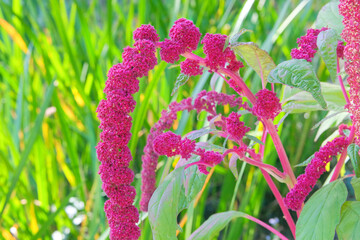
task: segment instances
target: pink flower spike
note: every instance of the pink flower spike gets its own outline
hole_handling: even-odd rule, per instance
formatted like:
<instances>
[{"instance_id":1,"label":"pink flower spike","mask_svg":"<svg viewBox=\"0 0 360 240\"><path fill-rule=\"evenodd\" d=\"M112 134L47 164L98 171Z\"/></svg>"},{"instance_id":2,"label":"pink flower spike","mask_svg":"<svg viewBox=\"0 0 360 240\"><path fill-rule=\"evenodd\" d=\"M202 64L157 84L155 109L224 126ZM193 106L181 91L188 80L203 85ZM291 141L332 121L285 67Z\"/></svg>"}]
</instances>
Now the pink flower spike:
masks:
<instances>
[{"instance_id":1,"label":"pink flower spike","mask_svg":"<svg viewBox=\"0 0 360 240\"><path fill-rule=\"evenodd\" d=\"M181 136L175 134L169 131L160 135L155 138L153 143L154 151L160 155L165 155L169 157L171 157L180 154L180 152Z\"/></svg>"},{"instance_id":2,"label":"pink flower spike","mask_svg":"<svg viewBox=\"0 0 360 240\"><path fill-rule=\"evenodd\" d=\"M284 200L285 205L289 208L295 211L300 210L307 196L315 185L317 181L320 177L326 170L325 169L326 164L331 161L332 157L337 155L343 151L347 147L348 143L346 137L339 137L321 147L319 151L314 154L314 157L305 169L305 173L299 176L295 185L286 196Z\"/></svg>"},{"instance_id":3,"label":"pink flower spike","mask_svg":"<svg viewBox=\"0 0 360 240\"><path fill-rule=\"evenodd\" d=\"M209 173L206 168L207 166L209 167L213 167L218 164L223 160L223 155L217 152L211 151L206 151L202 149L197 149L196 152L196 154L200 156L200 160L196 162L191 163L186 165L185 169L189 167L194 165L198 165L199 171L207 175Z\"/></svg>"},{"instance_id":4,"label":"pink flower spike","mask_svg":"<svg viewBox=\"0 0 360 240\"><path fill-rule=\"evenodd\" d=\"M190 59L186 59L185 61L181 62L180 66L181 70L181 74L182 73L186 75L191 76L201 75L203 71L203 68L201 68L198 61Z\"/></svg>"},{"instance_id":5,"label":"pink flower spike","mask_svg":"<svg viewBox=\"0 0 360 240\"><path fill-rule=\"evenodd\" d=\"M133 32L133 38L135 41L142 40L149 40L153 42L155 42L159 41L159 37L155 29L152 25L148 24L149 25L142 25Z\"/></svg>"},{"instance_id":6,"label":"pink flower spike","mask_svg":"<svg viewBox=\"0 0 360 240\"><path fill-rule=\"evenodd\" d=\"M181 140L180 147L180 153L181 157L185 159L189 159L190 158L192 153L195 149L195 145L196 143L193 139L193 141L187 138L183 139L185 140Z\"/></svg>"},{"instance_id":7,"label":"pink flower spike","mask_svg":"<svg viewBox=\"0 0 360 240\"><path fill-rule=\"evenodd\" d=\"M136 207L132 205L127 207L121 207L110 199L105 202L104 207L105 212L110 226L115 226L121 223L137 223L139 219L139 215L138 211Z\"/></svg>"},{"instance_id":8,"label":"pink flower spike","mask_svg":"<svg viewBox=\"0 0 360 240\"><path fill-rule=\"evenodd\" d=\"M277 98L276 93L266 89L262 89L255 95L257 98L255 105L253 107L253 113L257 116L266 119L270 119L274 120L275 117L280 113L282 109L281 107L280 100Z\"/></svg>"},{"instance_id":9,"label":"pink flower spike","mask_svg":"<svg viewBox=\"0 0 360 240\"><path fill-rule=\"evenodd\" d=\"M170 30L169 35L171 39L172 40L178 43L181 47L181 53L183 53L187 51L191 51L196 50L197 47L200 39L201 35L199 28L196 27L193 22L184 18L181 18L174 22L174 24Z\"/></svg>"},{"instance_id":10,"label":"pink flower spike","mask_svg":"<svg viewBox=\"0 0 360 240\"><path fill-rule=\"evenodd\" d=\"M231 138L232 138L236 141L241 141L242 139L249 130L250 132L250 128L245 126L244 122L240 121L239 119L241 116L242 115L235 112L233 112L226 118L225 119L227 132L230 134Z\"/></svg>"},{"instance_id":11,"label":"pink flower spike","mask_svg":"<svg viewBox=\"0 0 360 240\"><path fill-rule=\"evenodd\" d=\"M227 36L226 35L216 34L211 34L207 33L204 37L201 42L204 45L203 50L206 55L206 64L210 69L211 71L215 71L220 67L224 67L226 62L226 56L223 50L226 40Z\"/></svg>"},{"instance_id":12,"label":"pink flower spike","mask_svg":"<svg viewBox=\"0 0 360 240\"><path fill-rule=\"evenodd\" d=\"M111 240L136 240L140 238L141 232L139 227L133 223L121 223L117 225L110 228L110 232L109 236Z\"/></svg>"},{"instance_id":13,"label":"pink flower spike","mask_svg":"<svg viewBox=\"0 0 360 240\"><path fill-rule=\"evenodd\" d=\"M162 60L168 63L174 63L180 59L180 54L182 53L181 46L180 44L174 41L167 39L164 40L164 41L160 43L160 56Z\"/></svg>"},{"instance_id":14,"label":"pink flower spike","mask_svg":"<svg viewBox=\"0 0 360 240\"><path fill-rule=\"evenodd\" d=\"M317 37L320 32L323 31L327 30L329 28L323 28L321 29L309 29L307 30L307 34L297 39L297 43L299 44L299 48L297 49L292 49L291 51L291 55L293 59L304 59L311 63L312 59L317 51L317 46L316 41L317 43Z\"/></svg>"},{"instance_id":15,"label":"pink flower spike","mask_svg":"<svg viewBox=\"0 0 360 240\"><path fill-rule=\"evenodd\" d=\"M344 42L342 41L338 41L337 50L337 57L343 59L344 57L344 47L345 49Z\"/></svg>"}]
</instances>

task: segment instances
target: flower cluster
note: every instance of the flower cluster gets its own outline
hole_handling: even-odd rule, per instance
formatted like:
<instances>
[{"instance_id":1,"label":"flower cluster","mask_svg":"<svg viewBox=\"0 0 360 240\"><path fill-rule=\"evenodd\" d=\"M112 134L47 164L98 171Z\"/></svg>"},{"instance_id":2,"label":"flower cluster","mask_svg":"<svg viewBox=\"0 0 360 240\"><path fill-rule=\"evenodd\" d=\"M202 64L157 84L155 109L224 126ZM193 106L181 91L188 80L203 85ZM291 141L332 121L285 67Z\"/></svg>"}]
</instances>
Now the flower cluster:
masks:
<instances>
[{"instance_id":1,"label":"flower cluster","mask_svg":"<svg viewBox=\"0 0 360 240\"><path fill-rule=\"evenodd\" d=\"M341 152L347 147L348 143L346 137L339 137L321 147L319 151L314 154L314 157L306 168L305 173L299 176L296 184L287 195L284 201L285 205L289 208L295 211L300 210L304 201L322 174L326 171L325 167L327 163L331 161L332 157L337 155Z\"/></svg>"},{"instance_id":2,"label":"flower cluster","mask_svg":"<svg viewBox=\"0 0 360 240\"><path fill-rule=\"evenodd\" d=\"M231 135L229 136L236 141L241 141L242 139L249 130L250 132L250 128L245 126L244 122L240 121L239 119L241 116L242 115L235 112L233 112L226 118L225 119L227 132Z\"/></svg>"},{"instance_id":3,"label":"flower cluster","mask_svg":"<svg viewBox=\"0 0 360 240\"><path fill-rule=\"evenodd\" d=\"M216 72L220 67L225 67L226 61L230 64L226 67L232 71L237 71L244 66L241 62L237 60L235 55L233 51L228 47L224 48L226 41L227 36L220 34L211 34L207 33L204 37L201 42L204 46L203 45L203 50L206 55L205 62L206 66L210 69L210 71Z\"/></svg>"},{"instance_id":4,"label":"flower cluster","mask_svg":"<svg viewBox=\"0 0 360 240\"><path fill-rule=\"evenodd\" d=\"M182 141L180 135L177 135L169 131L165 133L158 135L153 142L154 151L160 155L166 155L167 157L171 157L176 155L180 155L186 159L190 158L191 154L194 154L200 156L200 161L192 163L187 165L185 168L189 167L193 165L198 165L199 171L205 174L209 173L206 168L207 166L212 167L218 164L222 161L223 157L220 153L215 152L211 151L206 151L202 149L198 148L195 151L195 141L191 141L190 139L186 138Z\"/></svg>"},{"instance_id":5,"label":"flower cluster","mask_svg":"<svg viewBox=\"0 0 360 240\"><path fill-rule=\"evenodd\" d=\"M254 114L255 115L264 119L271 119L273 120L281 111L282 110L279 98L277 98L276 93L266 89L262 89L255 95L257 98L252 110Z\"/></svg>"},{"instance_id":6,"label":"flower cluster","mask_svg":"<svg viewBox=\"0 0 360 240\"><path fill-rule=\"evenodd\" d=\"M135 188L131 184L134 178L134 174L132 170L128 168L129 163L132 159L131 153L127 145L131 136L130 131L132 124L132 119L129 115L135 108L136 103L132 96L139 88L139 81L136 79L147 75L148 71L152 69L157 64L156 53L156 42L159 38L154 28L150 25L143 25L134 32L134 48L126 47L122 55L123 63L114 65L108 72L108 77L104 91L106 95L106 99L100 102L97 109L98 117L101 123L99 127L103 130L100 135L101 140L96 147L98 159L102 162L98 170L103 183L102 187L104 191L109 198L105 204L105 211L110 227L110 239L134 240L140 238L140 228L136 225L139 217L138 210L132 205L136 194Z\"/></svg>"},{"instance_id":7,"label":"flower cluster","mask_svg":"<svg viewBox=\"0 0 360 240\"><path fill-rule=\"evenodd\" d=\"M199 29L194 25L192 21L182 18L175 21L170 31L169 35L171 39L166 39L162 42L160 42L160 48L161 46L160 55L162 60L169 63L174 63L180 59L180 55L186 52L190 52L196 49L198 45L201 35Z\"/></svg>"},{"instance_id":8,"label":"flower cluster","mask_svg":"<svg viewBox=\"0 0 360 240\"><path fill-rule=\"evenodd\" d=\"M297 39L297 44L298 42L299 48L297 49L292 49L291 51L291 55L293 59L304 59L311 63L312 59L317 51L317 38L320 32L323 31L327 30L327 28L323 28L321 29L309 29L307 30L307 34Z\"/></svg>"},{"instance_id":9,"label":"flower cluster","mask_svg":"<svg viewBox=\"0 0 360 240\"><path fill-rule=\"evenodd\" d=\"M203 68L201 68L198 61L191 59L186 59L185 61L181 62L180 66L181 68L181 73L186 74L184 75L192 76L201 75L203 70Z\"/></svg>"},{"instance_id":10,"label":"flower cluster","mask_svg":"<svg viewBox=\"0 0 360 240\"><path fill-rule=\"evenodd\" d=\"M360 66L360 2L357 0L340 0L339 9L339 13L344 16L343 20L344 28L341 35L344 40L346 41L346 45L344 49L344 55L346 59L345 67L345 71L349 76L347 80L350 86L350 102L349 111L352 115L351 117L355 130L355 136L359 136L360 136L360 70L359 72ZM358 137L355 140L358 145L360 145L360 138Z\"/></svg>"},{"instance_id":11,"label":"flower cluster","mask_svg":"<svg viewBox=\"0 0 360 240\"><path fill-rule=\"evenodd\" d=\"M211 151L205 151L204 149L198 148L195 153L196 155L200 156L200 160L196 162L191 163L186 165L185 169L191 166L196 165L197 165L200 172L206 175L210 173L207 171L207 167L212 167L220 163L223 159L223 155L217 152Z\"/></svg>"},{"instance_id":12,"label":"flower cluster","mask_svg":"<svg viewBox=\"0 0 360 240\"><path fill-rule=\"evenodd\" d=\"M170 142L166 141L161 141L162 137L157 137L162 135L165 130L170 129L177 117L177 113L183 111L190 111L194 110L198 112L205 111L209 113L208 120L216 116L216 105L228 105L231 107L244 108L249 109L248 105L242 102L242 98L236 98L235 95L229 95L212 91L208 92L204 90L199 93L195 99L189 98L184 99L180 102L172 102L169 106L169 110L163 110L159 120L151 129L147 139L147 143L144 149L144 154L142 157L142 179L140 208L143 212L148 210L148 203L155 189L156 178L155 172L159 155L158 153L173 153L173 149L185 159L190 158L194 151L195 147L195 142L185 138L181 140L180 136L171 136L172 132L166 132L163 137L175 139L179 143L176 147L172 146L171 147L165 146ZM164 147L159 143L163 143Z\"/></svg>"},{"instance_id":13,"label":"flower cluster","mask_svg":"<svg viewBox=\"0 0 360 240\"><path fill-rule=\"evenodd\" d=\"M165 133L161 134L154 139L153 144L154 150L157 154L161 155L165 155L169 157L175 156L176 155L180 155L184 158L189 158L191 154L195 149L195 141L191 141L191 140L186 138L182 140L180 135L177 135L169 131Z\"/></svg>"}]
</instances>

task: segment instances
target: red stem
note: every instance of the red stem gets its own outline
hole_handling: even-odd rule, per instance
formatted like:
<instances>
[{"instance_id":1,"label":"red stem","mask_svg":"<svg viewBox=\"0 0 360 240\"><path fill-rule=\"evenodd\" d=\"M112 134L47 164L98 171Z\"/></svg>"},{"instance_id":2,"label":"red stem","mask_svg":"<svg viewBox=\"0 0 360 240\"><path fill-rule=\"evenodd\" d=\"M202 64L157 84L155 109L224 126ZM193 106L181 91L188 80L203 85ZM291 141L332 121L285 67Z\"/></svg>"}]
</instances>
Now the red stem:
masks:
<instances>
[{"instance_id":1,"label":"red stem","mask_svg":"<svg viewBox=\"0 0 360 240\"><path fill-rule=\"evenodd\" d=\"M264 125L267 129L272 138L285 174L288 174L291 181L287 185L290 190L296 183L296 179L291 167L284 148L278 135L274 125L270 120L262 121ZM269 174L264 170L260 169L263 175L275 197L282 211L287 222L295 239L295 224L287 208L284 203L281 195L276 186L272 180ZM244 82L240 76L240 75L233 72L224 68L220 68L219 73L222 73L233 79L236 84L240 87L242 92L239 92L235 89L240 95L245 95L253 105L256 103L256 98ZM192 53L187 52L181 55L187 58L192 59L199 61L200 65L205 66L205 60L202 58Z\"/></svg>"},{"instance_id":2,"label":"red stem","mask_svg":"<svg viewBox=\"0 0 360 240\"><path fill-rule=\"evenodd\" d=\"M295 224L290 214L288 209L285 205L283 199L283 198L280 193L273 181L271 177L265 170L261 169L260 169L267 183L270 188L280 207L284 215L284 217L291 231L294 238L295 240L296 234L295 236L296 228Z\"/></svg>"},{"instance_id":3,"label":"red stem","mask_svg":"<svg viewBox=\"0 0 360 240\"><path fill-rule=\"evenodd\" d=\"M350 103L350 101L346 91L345 87L343 83L343 80L340 74L340 69L339 58L337 58L337 72L339 83L341 87L343 94L347 104L349 105Z\"/></svg>"},{"instance_id":4,"label":"red stem","mask_svg":"<svg viewBox=\"0 0 360 240\"><path fill-rule=\"evenodd\" d=\"M337 179L340 173L342 167L345 161L347 154L347 147L346 147L341 154L341 155L338 162L337 163L333 174L330 180L330 182L331 182ZM349 137L348 136L349 142L349 144L353 141L355 133L355 129L354 126L352 126Z\"/></svg>"},{"instance_id":5,"label":"red stem","mask_svg":"<svg viewBox=\"0 0 360 240\"><path fill-rule=\"evenodd\" d=\"M284 240L288 240L288 238L287 238L275 229L271 227L271 226L260 220L252 216L245 214L244 217L262 226L279 237L280 239Z\"/></svg>"}]
</instances>

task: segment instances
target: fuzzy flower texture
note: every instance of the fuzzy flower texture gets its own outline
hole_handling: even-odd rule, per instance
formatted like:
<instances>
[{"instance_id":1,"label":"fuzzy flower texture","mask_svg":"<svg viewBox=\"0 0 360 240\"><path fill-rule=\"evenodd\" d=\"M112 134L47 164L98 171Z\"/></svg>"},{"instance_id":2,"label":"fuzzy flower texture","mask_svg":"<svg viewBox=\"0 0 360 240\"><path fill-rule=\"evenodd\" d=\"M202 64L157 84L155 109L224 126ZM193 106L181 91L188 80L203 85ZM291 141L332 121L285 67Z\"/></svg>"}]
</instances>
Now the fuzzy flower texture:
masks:
<instances>
[{"instance_id":1,"label":"fuzzy flower texture","mask_svg":"<svg viewBox=\"0 0 360 240\"><path fill-rule=\"evenodd\" d=\"M128 168L129 163L132 159L131 153L127 145L131 137L130 131L132 124L132 119L129 115L135 108L136 103L132 96L139 88L139 81L136 79L147 75L148 71L154 68L157 63L156 52L156 43L159 38L154 28L150 25L144 25L134 32L135 48L125 47L123 54L123 63L114 65L108 72L108 77L104 91L106 95L106 99L101 101L97 109L98 117L101 123L99 127L103 130L100 135L101 142L96 146L98 159L102 162L98 170L103 183L102 187L105 193L110 198L106 202L104 208L110 228L110 239L115 240L134 240L140 238L140 229L136 224L139 219L138 210L132 205L136 194L135 188L131 184L134 179L134 174L132 170Z\"/></svg>"},{"instance_id":2,"label":"fuzzy flower texture","mask_svg":"<svg viewBox=\"0 0 360 240\"><path fill-rule=\"evenodd\" d=\"M344 28L341 35L345 41L346 45L344 49L344 56L346 59L345 66L345 70L348 75L347 81L348 81L350 88L350 106L348 106L351 117L355 131L355 141L360 147L360 0L340 0L339 9L339 13L344 16L343 20Z\"/></svg>"},{"instance_id":3,"label":"fuzzy flower texture","mask_svg":"<svg viewBox=\"0 0 360 240\"><path fill-rule=\"evenodd\" d=\"M297 39L297 44L298 42L299 48L297 49L292 49L291 54L292 58L295 59L304 59L309 62L312 62L312 59L317 51L317 38L320 32L327 30L329 28L324 28L320 29L309 29L307 30L307 34Z\"/></svg>"},{"instance_id":4,"label":"fuzzy flower texture","mask_svg":"<svg viewBox=\"0 0 360 240\"><path fill-rule=\"evenodd\" d=\"M147 75L149 70L153 69L157 63L156 48L160 47L160 58L170 64L180 60L180 55L191 54L198 46L201 34L198 28L189 20L182 18L176 21L170 30L169 38L159 43L159 37L152 25L143 25L134 31L133 36L135 42L133 47L124 47L122 55L123 62L115 65L109 70L104 90L106 98L99 103L97 110L101 130L100 141L96 147L98 159L101 163L99 173L103 183L102 188L109 199L105 202L105 211L110 228L110 239L138 239L140 235L140 230L137 224L139 216L137 209L132 205L136 194L135 188L131 184L134 179L134 173L128 167L132 157L128 146L131 136L130 130L132 125L132 119L130 115L135 108L136 103L132 95L139 91L139 78ZM195 148L195 142L188 139L182 139L170 133L164 133L163 138L168 139L165 148L158 138L173 120L177 105L172 105L168 108L174 108L170 116L159 128L152 129L148 139L156 145L147 145L144 150L143 167L142 173L145 179L150 179L151 184L142 186L142 191L146 192L148 200L155 185L155 177L156 161L160 153L168 155L180 154L183 158L187 159L194 153L201 157L197 164L202 172L207 173L206 166L212 166L219 163L223 157L219 154ZM228 46L224 49L226 36L218 34L206 34L201 42L204 46L205 59L188 59L180 63L182 73L191 76L199 75L203 72L202 65L214 72L221 68L226 68L232 71L237 71L243 66L241 62L237 60L234 53ZM191 100L188 99L182 110L199 110L196 106L191 104ZM210 111L211 115L216 112L209 100L208 105L198 106ZM220 97L222 102L228 99ZM141 201L140 206L146 206Z\"/></svg>"},{"instance_id":5,"label":"fuzzy flower texture","mask_svg":"<svg viewBox=\"0 0 360 240\"><path fill-rule=\"evenodd\" d=\"M322 174L326 171L325 167L327 163L331 161L332 157L337 155L343 151L347 147L348 143L346 137L339 137L330 142L329 142L318 151L314 155L314 157L306 168L305 173L301 175L297 178L297 182L288 194L284 200L285 205L289 208L295 211L300 210L307 196L311 191Z\"/></svg>"}]
</instances>

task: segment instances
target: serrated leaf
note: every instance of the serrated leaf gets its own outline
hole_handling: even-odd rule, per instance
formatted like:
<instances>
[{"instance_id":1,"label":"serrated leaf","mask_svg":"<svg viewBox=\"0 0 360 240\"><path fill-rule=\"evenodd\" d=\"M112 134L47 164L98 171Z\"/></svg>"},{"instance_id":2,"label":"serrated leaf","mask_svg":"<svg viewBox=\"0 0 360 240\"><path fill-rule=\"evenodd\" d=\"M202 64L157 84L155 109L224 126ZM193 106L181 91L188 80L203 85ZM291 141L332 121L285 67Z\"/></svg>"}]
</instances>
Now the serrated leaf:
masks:
<instances>
[{"instance_id":1,"label":"serrated leaf","mask_svg":"<svg viewBox=\"0 0 360 240\"><path fill-rule=\"evenodd\" d=\"M246 215L245 213L233 211L229 211L227 212L219 213L211 215L196 231L192 233L188 239L189 240L205 240L214 239L215 236L233 219L241 217L245 217Z\"/></svg>"},{"instance_id":2,"label":"serrated leaf","mask_svg":"<svg viewBox=\"0 0 360 240\"><path fill-rule=\"evenodd\" d=\"M180 86L184 85L189 79L191 77L182 73L180 73L176 80L175 85L172 91L171 96L172 96L177 92L180 87Z\"/></svg>"},{"instance_id":3,"label":"serrated leaf","mask_svg":"<svg viewBox=\"0 0 360 240\"><path fill-rule=\"evenodd\" d=\"M341 209L341 217L340 222L336 229L337 230L338 238L339 239L355 240L360 239L360 202L358 201L348 201L343 204L343 205Z\"/></svg>"},{"instance_id":4,"label":"serrated leaf","mask_svg":"<svg viewBox=\"0 0 360 240\"><path fill-rule=\"evenodd\" d=\"M303 59L293 59L281 63L274 69L270 73L267 80L271 83L281 83L293 87L298 88L310 93L313 97L323 108L327 107L325 100L321 93L321 85L311 64Z\"/></svg>"},{"instance_id":5,"label":"serrated leaf","mask_svg":"<svg viewBox=\"0 0 360 240\"><path fill-rule=\"evenodd\" d=\"M232 153L232 154L229 161L229 167L235 178L238 179L237 161L237 160L239 157L236 153Z\"/></svg>"},{"instance_id":6,"label":"serrated leaf","mask_svg":"<svg viewBox=\"0 0 360 240\"><path fill-rule=\"evenodd\" d=\"M193 132L188 133L185 137L191 140L194 140L202 136L213 132L217 132L219 130L215 129L203 128L202 129L191 131Z\"/></svg>"},{"instance_id":7,"label":"serrated leaf","mask_svg":"<svg viewBox=\"0 0 360 240\"><path fill-rule=\"evenodd\" d=\"M347 152L349 156L354 169L355 173L357 177L360 177L360 158L359 154L360 148L357 144L353 143L349 145L347 149Z\"/></svg>"},{"instance_id":8,"label":"serrated leaf","mask_svg":"<svg viewBox=\"0 0 360 240\"><path fill-rule=\"evenodd\" d=\"M327 4L320 10L315 23L316 28L320 28L325 27L333 29L340 35L344 27L342 23L344 17L339 14L338 6L339 2L337 1L335 2L331 2Z\"/></svg>"},{"instance_id":9,"label":"serrated leaf","mask_svg":"<svg viewBox=\"0 0 360 240\"><path fill-rule=\"evenodd\" d=\"M237 41L239 37L243 34L247 32L253 32L252 30L246 29L241 29L240 31L232 36L231 36L229 41L231 46L235 44L236 44Z\"/></svg>"},{"instance_id":10,"label":"serrated leaf","mask_svg":"<svg viewBox=\"0 0 360 240\"><path fill-rule=\"evenodd\" d=\"M263 142L256 137L251 135L246 134L245 137L246 137L255 142L262 145L265 145Z\"/></svg>"},{"instance_id":11,"label":"serrated leaf","mask_svg":"<svg viewBox=\"0 0 360 240\"><path fill-rule=\"evenodd\" d=\"M148 215L154 239L159 240L166 240L177 239L176 232L179 228L177 221L177 216L181 210L188 207L190 203L194 200L197 194L201 189L207 176L197 171L197 167L190 167L184 170L184 166L176 169L170 173L158 187L153 194L149 202L149 206Z\"/></svg>"},{"instance_id":12,"label":"serrated leaf","mask_svg":"<svg viewBox=\"0 0 360 240\"><path fill-rule=\"evenodd\" d=\"M282 102L282 108L285 112L298 113L308 112L312 111L323 110L323 109L313 97L310 93L301 90L296 88L288 87L290 86L285 86ZM337 112L340 112L344 110L344 106L346 103L340 86L336 84L322 82L320 83L323 97L324 97L327 104L329 110Z\"/></svg>"},{"instance_id":13,"label":"serrated leaf","mask_svg":"<svg viewBox=\"0 0 360 240\"><path fill-rule=\"evenodd\" d=\"M341 207L346 200L347 196L347 190L345 185L341 179L328 184L317 191L311 197L306 203L296 224L296 240L316 240L320 239L325 240L333 240L335 235L335 229L340 220L340 213Z\"/></svg>"},{"instance_id":14,"label":"serrated leaf","mask_svg":"<svg viewBox=\"0 0 360 240\"><path fill-rule=\"evenodd\" d=\"M307 166L311 161L314 157L315 154L312 154L311 156L306 159L306 160L299 164L295 165L295 167L300 167Z\"/></svg>"},{"instance_id":15,"label":"serrated leaf","mask_svg":"<svg viewBox=\"0 0 360 240\"><path fill-rule=\"evenodd\" d=\"M259 48L255 43L251 42L246 42L248 43L238 43L234 44L231 48L242 58L244 59L247 64L248 65L255 70L255 72L259 75L261 79L263 79L265 84L266 84L268 76L271 70L273 70L276 66L273 60L270 56L266 51Z\"/></svg>"},{"instance_id":16,"label":"serrated leaf","mask_svg":"<svg viewBox=\"0 0 360 240\"><path fill-rule=\"evenodd\" d=\"M320 32L317 38L317 43L318 51L322 57L330 73L330 76L333 81L335 81L337 76L337 49L338 41L340 37L336 32L336 31L332 29L328 29L328 30Z\"/></svg>"},{"instance_id":17,"label":"serrated leaf","mask_svg":"<svg viewBox=\"0 0 360 240\"><path fill-rule=\"evenodd\" d=\"M355 177L351 179L351 184L353 187L355 195L356 200L359 201L360 201L360 178L355 178Z\"/></svg>"}]
</instances>

